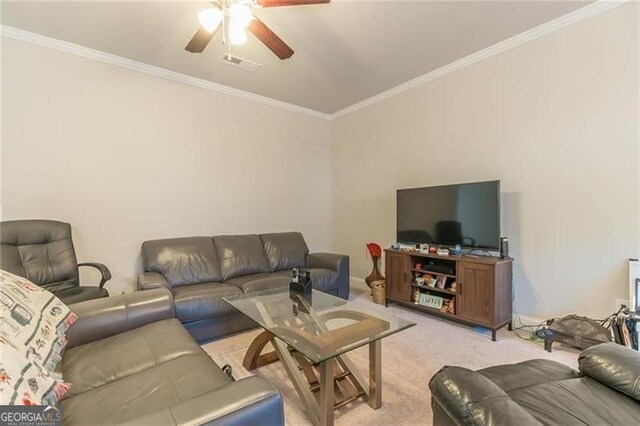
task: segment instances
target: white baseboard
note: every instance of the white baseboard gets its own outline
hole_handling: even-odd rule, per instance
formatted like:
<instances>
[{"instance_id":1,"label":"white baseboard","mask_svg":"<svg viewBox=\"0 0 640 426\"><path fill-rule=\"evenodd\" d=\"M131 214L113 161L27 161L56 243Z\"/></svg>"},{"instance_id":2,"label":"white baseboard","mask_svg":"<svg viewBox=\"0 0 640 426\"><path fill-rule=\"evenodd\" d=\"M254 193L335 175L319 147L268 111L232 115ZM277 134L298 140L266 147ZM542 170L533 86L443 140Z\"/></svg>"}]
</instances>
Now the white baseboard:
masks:
<instances>
[{"instance_id":1,"label":"white baseboard","mask_svg":"<svg viewBox=\"0 0 640 426\"><path fill-rule=\"evenodd\" d=\"M515 313L513 315L513 327L515 328L523 326L537 326L546 320L519 314Z\"/></svg>"},{"instance_id":2,"label":"white baseboard","mask_svg":"<svg viewBox=\"0 0 640 426\"><path fill-rule=\"evenodd\" d=\"M356 281L355 282L365 283L365 280L363 278L352 276L350 276L350 281L352 282Z\"/></svg>"}]
</instances>

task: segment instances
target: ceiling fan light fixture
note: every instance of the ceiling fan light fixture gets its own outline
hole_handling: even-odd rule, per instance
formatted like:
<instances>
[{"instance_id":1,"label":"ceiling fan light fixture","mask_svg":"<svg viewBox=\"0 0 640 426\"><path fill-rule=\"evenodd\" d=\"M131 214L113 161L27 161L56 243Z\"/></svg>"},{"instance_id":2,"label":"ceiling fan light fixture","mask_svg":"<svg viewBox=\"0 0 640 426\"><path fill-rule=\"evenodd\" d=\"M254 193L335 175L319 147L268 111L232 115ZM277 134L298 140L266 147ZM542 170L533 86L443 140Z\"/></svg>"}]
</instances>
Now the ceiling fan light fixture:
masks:
<instances>
[{"instance_id":1,"label":"ceiling fan light fixture","mask_svg":"<svg viewBox=\"0 0 640 426\"><path fill-rule=\"evenodd\" d=\"M239 45L247 43L247 36L244 27L232 20L229 29L229 39L230 43L234 45Z\"/></svg>"},{"instance_id":2,"label":"ceiling fan light fixture","mask_svg":"<svg viewBox=\"0 0 640 426\"><path fill-rule=\"evenodd\" d=\"M222 10L218 7L213 7L206 9L199 12L198 17L200 23L203 28L210 33L216 30L221 23L223 18L223 14Z\"/></svg>"},{"instance_id":3,"label":"ceiling fan light fixture","mask_svg":"<svg viewBox=\"0 0 640 426\"><path fill-rule=\"evenodd\" d=\"M234 23L242 27L242 28L246 28L249 24L253 18L250 8L248 5L241 3L234 3L229 6L229 15Z\"/></svg>"}]
</instances>

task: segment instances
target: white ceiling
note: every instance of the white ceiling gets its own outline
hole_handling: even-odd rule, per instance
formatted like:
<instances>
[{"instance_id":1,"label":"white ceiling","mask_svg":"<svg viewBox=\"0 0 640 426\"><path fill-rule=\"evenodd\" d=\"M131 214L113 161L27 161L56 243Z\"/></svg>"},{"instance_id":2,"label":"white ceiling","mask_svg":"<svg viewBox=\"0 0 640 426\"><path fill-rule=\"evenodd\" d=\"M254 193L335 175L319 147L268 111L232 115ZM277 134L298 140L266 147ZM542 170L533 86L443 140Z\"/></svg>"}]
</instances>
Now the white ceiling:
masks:
<instances>
[{"instance_id":1,"label":"white ceiling","mask_svg":"<svg viewBox=\"0 0 640 426\"><path fill-rule=\"evenodd\" d=\"M197 12L206 7L207 3L179 2L4 2L2 13L3 24L81 45L322 112L333 113L470 54L584 6L585 2L504 2L466 2L346 1L334 0L332 4L261 9L256 9L254 13L295 50L292 59L282 61L250 34L247 45L234 46L233 53L264 65L254 74L219 63L224 50L219 33L202 54L190 54L183 49L198 27Z\"/></svg>"}]
</instances>

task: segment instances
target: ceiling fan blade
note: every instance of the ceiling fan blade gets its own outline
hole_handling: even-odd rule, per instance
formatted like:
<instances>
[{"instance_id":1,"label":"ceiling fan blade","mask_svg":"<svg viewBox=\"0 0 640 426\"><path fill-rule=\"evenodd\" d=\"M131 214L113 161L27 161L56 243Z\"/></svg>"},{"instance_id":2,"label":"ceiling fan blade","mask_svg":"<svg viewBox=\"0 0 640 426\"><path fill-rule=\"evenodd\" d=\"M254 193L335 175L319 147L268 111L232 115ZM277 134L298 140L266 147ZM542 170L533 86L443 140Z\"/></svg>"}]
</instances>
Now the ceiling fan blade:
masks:
<instances>
[{"instance_id":1,"label":"ceiling fan blade","mask_svg":"<svg viewBox=\"0 0 640 426\"><path fill-rule=\"evenodd\" d=\"M218 31L220 27L219 27L214 31L210 33L201 27L200 26L195 34L184 49L192 53L201 53L206 47L211 40Z\"/></svg>"},{"instance_id":2,"label":"ceiling fan blade","mask_svg":"<svg viewBox=\"0 0 640 426\"><path fill-rule=\"evenodd\" d=\"M294 51L281 39L262 22L258 18L254 17L249 24L247 28L254 35L282 60L289 58L293 55Z\"/></svg>"},{"instance_id":3,"label":"ceiling fan blade","mask_svg":"<svg viewBox=\"0 0 640 426\"><path fill-rule=\"evenodd\" d=\"M258 0L258 5L265 7L295 6L302 5L325 4L330 2L330 0Z\"/></svg>"}]
</instances>

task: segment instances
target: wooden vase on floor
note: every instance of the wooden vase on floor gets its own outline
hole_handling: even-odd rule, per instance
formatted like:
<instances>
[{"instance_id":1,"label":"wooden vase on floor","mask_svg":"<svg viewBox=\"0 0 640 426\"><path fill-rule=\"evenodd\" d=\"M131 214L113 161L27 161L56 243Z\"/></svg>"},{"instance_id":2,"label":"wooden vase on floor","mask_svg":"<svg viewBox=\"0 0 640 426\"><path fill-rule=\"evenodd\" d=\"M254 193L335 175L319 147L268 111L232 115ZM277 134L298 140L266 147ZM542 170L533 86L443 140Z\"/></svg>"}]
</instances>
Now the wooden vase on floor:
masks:
<instances>
[{"instance_id":1,"label":"wooden vase on floor","mask_svg":"<svg viewBox=\"0 0 640 426\"><path fill-rule=\"evenodd\" d=\"M365 281L370 288L371 288L371 283L375 281L378 281L385 280L385 277L380 273L378 268L378 264L380 257L378 256L372 256L373 268L373 269L370 275L365 278Z\"/></svg>"}]
</instances>

